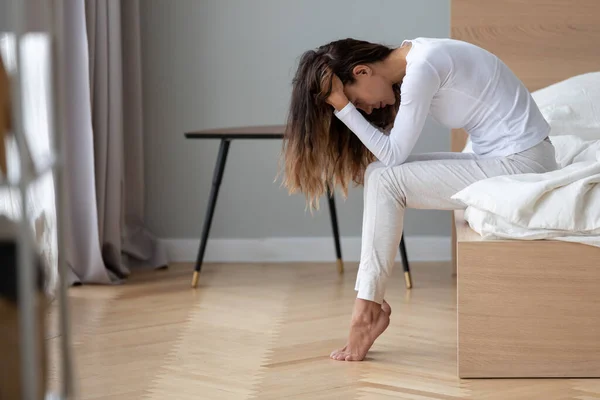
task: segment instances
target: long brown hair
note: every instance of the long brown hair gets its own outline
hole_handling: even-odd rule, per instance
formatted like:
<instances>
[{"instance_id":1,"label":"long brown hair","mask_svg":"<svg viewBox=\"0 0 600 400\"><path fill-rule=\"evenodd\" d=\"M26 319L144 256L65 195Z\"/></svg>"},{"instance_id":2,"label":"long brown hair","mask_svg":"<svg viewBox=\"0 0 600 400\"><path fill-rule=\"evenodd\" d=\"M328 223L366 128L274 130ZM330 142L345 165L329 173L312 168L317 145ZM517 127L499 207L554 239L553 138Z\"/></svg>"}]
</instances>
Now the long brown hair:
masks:
<instances>
[{"instance_id":1,"label":"long brown hair","mask_svg":"<svg viewBox=\"0 0 600 400\"><path fill-rule=\"evenodd\" d=\"M304 193L310 208L319 208L319 198L329 189L332 193L336 186L340 185L343 193L346 197L349 184L362 185L364 173L369 163L375 161L375 157L354 134L333 113L333 108L326 101L332 90L332 74L336 74L344 84L354 82L353 68L358 65L363 65L382 61L389 56L393 49L384 45L348 38L324 45L315 50L306 51L300 58L299 65L292 82L293 87L287 123L284 137L282 154L285 178L283 184L292 193L299 192ZM375 110L369 115L360 110L364 117L374 125L384 130L390 129L399 106L400 94L399 87L393 86L396 97L395 105Z\"/></svg>"}]
</instances>

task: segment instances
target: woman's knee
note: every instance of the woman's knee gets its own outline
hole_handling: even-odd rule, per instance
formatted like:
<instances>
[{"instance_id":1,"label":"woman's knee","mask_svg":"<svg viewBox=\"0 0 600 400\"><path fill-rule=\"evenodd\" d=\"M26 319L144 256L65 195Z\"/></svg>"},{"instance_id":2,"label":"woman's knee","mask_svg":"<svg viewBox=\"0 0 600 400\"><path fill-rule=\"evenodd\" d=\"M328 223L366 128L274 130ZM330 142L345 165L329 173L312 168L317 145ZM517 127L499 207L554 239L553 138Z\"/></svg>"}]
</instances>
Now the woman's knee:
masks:
<instances>
[{"instance_id":1,"label":"woman's knee","mask_svg":"<svg viewBox=\"0 0 600 400\"><path fill-rule=\"evenodd\" d=\"M406 205L406 173L409 168L404 165L397 165L399 166L388 167L375 170L378 171L370 176L372 181L378 180L377 184L372 186L378 191L377 196L386 197L391 197L403 207Z\"/></svg>"},{"instance_id":2,"label":"woman's knee","mask_svg":"<svg viewBox=\"0 0 600 400\"><path fill-rule=\"evenodd\" d=\"M379 161L377 161L369 164L366 169L364 175L364 179L365 185L366 185L373 174L374 171L384 169L386 165Z\"/></svg>"},{"instance_id":3,"label":"woman's knee","mask_svg":"<svg viewBox=\"0 0 600 400\"><path fill-rule=\"evenodd\" d=\"M365 189L378 191L382 196L390 193L396 197L404 197L404 191L401 184L403 180L402 178L404 166L402 165L391 167L386 166L380 162L373 162L367 168L365 174Z\"/></svg>"}]
</instances>

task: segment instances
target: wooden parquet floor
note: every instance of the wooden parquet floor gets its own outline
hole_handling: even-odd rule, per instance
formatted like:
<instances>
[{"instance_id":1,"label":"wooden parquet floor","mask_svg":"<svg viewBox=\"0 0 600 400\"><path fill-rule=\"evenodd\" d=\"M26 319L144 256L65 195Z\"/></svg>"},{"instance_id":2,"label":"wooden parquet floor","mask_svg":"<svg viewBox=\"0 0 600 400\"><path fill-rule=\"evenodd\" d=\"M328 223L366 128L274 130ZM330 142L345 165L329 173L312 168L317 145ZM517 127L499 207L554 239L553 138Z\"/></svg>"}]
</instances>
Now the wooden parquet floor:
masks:
<instances>
[{"instance_id":1,"label":"wooden parquet floor","mask_svg":"<svg viewBox=\"0 0 600 400\"><path fill-rule=\"evenodd\" d=\"M117 286L89 286L72 288L70 292L78 399L99 399L183 400L192 399L366 399L447 400L471 399L486 400L519 400L600 399L600 379L579 379L461 380L456 377L456 307L455 282L448 264L412 263L415 286L410 292L405 289L401 269L397 268L386 298L393 310L391 325L375 344L364 363L345 363L332 361L327 357L332 350L344 344L355 294L353 289L357 264L346 265L346 273L339 277L333 264L205 264L198 289L190 289L191 265L176 265L165 271L138 272L125 284ZM52 359L55 360L58 341L54 323L50 323L49 339ZM52 372L53 387L57 384L55 367Z\"/></svg>"}]
</instances>

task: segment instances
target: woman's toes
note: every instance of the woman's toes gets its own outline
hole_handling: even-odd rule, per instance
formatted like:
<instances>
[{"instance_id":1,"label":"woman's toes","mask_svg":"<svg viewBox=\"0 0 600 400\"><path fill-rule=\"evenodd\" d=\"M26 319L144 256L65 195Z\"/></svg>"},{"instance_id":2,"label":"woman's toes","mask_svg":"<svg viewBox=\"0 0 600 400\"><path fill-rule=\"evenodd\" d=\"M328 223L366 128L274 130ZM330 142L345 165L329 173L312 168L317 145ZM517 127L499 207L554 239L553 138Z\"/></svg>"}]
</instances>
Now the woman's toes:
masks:
<instances>
[{"instance_id":1,"label":"woman's toes","mask_svg":"<svg viewBox=\"0 0 600 400\"><path fill-rule=\"evenodd\" d=\"M342 347L344 348L334 350L330 355L330 358L335 359L337 359L338 356L346 351L347 347L347 346Z\"/></svg>"}]
</instances>

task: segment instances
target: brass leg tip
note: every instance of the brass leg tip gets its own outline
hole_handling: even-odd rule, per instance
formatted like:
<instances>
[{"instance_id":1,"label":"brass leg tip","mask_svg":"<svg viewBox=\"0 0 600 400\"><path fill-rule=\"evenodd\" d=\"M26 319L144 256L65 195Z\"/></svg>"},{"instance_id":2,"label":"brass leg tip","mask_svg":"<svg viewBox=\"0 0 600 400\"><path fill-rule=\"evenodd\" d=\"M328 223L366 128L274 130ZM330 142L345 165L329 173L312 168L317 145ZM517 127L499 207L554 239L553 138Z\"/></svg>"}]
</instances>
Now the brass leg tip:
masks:
<instances>
[{"instance_id":1,"label":"brass leg tip","mask_svg":"<svg viewBox=\"0 0 600 400\"><path fill-rule=\"evenodd\" d=\"M192 288L196 288L198 283L199 277L199 273L198 271L194 271L192 281Z\"/></svg>"},{"instance_id":2,"label":"brass leg tip","mask_svg":"<svg viewBox=\"0 0 600 400\"><path fill-rule=\"evenodd\" d=\"M342 274L344 271L344 267L342 259L337 259L337 267L338 273Z\"/></svg>"},{"instance_id":3,"label":"brass leg tip","mask_svg":"<svg viewBox=\"0 0 600 400\"><path fill-rule=\"evenodd\" d=\"M407 289L411 289L412 287L412 281L411 277L410 272L404 272L404 274L406 286Z\"/></svg>"}]
</instances>

